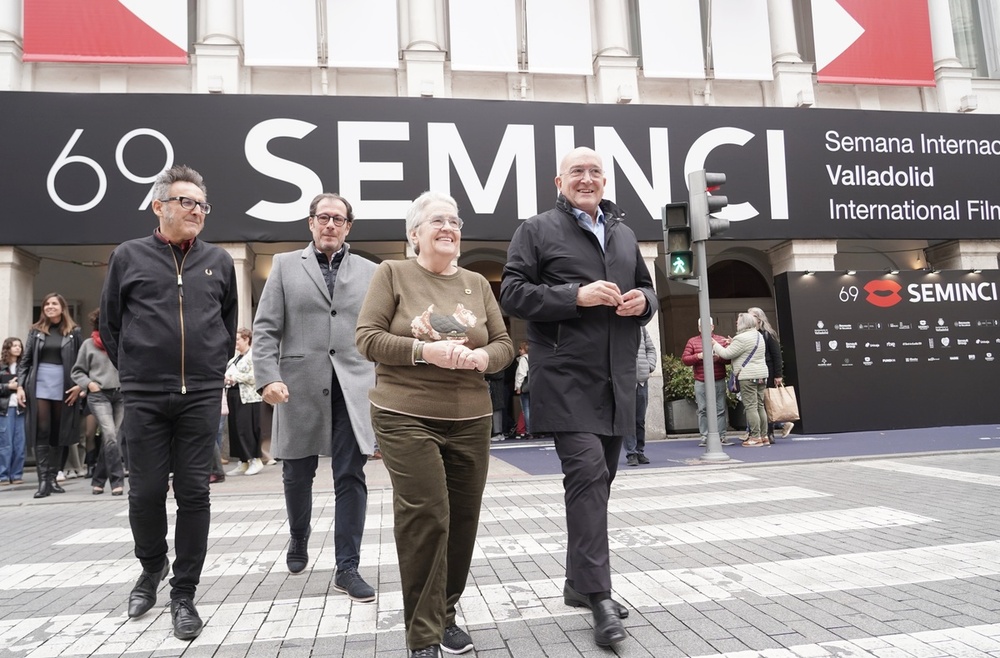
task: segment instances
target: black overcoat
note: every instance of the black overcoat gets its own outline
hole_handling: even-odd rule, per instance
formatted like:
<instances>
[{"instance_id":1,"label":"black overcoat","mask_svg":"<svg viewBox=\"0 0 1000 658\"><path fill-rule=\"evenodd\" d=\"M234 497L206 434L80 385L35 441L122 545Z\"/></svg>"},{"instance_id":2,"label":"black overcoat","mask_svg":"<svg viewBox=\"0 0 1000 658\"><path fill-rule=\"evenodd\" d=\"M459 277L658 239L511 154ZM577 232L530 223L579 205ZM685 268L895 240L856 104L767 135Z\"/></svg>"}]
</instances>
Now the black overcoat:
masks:
<instances>
[{"instance_id":1,"label":"black overcoat","mask_svg":"<svg viewBox=\"0 0 1000 658\"><path fill-rule=\"evenodd\" d=\"M527 320L527 335L531 360L531 424L533 433L578 432L623 436L635 432L636 359L640 326L646 324L658 307L652 279L640 253L635 233L622 221L623 213L612 202L602 201L601 206L606 219L604 251L593 233L581 227L565 198L560 193L556 208L526 220L516 231L511 241L501 287L501 307L510 315ZM647 299L647 311L642 317L621 317L609 306L579 307L576 302L579 287L599 280L614 282L623 293L638 288Z\"/></svg>"},{"instance_id":2,"label":"black overcoat","mask_svg":"<svg viewBox=\"0 0 1000 658\"><path fill-rule=\"evenodd\" d=\"M32 328L29 332L18 368L18 382L24 388L26 395L25 437L28 450L35 445L37 422L37 403L35 389L40 352L46 336L37 329ZM78 443L80 439L79 419L83 398L79 398L73 406L63 405L58 442L58 446L69 446ZM61 355L64 377L64 391L76 385L71 376L71 371L82 343L81 330L76 326L70 334L62 337Z\"/></svg>"}]
</instances>

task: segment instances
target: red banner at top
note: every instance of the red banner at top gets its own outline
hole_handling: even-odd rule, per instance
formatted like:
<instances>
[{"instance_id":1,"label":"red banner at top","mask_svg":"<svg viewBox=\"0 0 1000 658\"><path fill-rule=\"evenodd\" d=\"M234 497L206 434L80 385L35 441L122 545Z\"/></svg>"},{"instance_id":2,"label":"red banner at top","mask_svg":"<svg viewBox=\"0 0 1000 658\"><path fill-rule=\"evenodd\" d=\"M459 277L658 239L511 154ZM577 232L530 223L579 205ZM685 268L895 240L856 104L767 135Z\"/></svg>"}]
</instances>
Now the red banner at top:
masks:
<instances>
[{"instance_id":1,"label":"red banner at top","mask_svg":"<svg viewBox=\"0 0 1000 658\"><path fill-rule=\"evenodd\" d=\"M24 61L179 64L187 64L187 0L159 0L154 3L116 0L24 0Z\"/></svg>"},{"instance_id":2,"label":"red banner at top","mask_svg":"<svg viewBox=\"0 0 1000 658\"><path fill-rule=\"evenodd\" d=\"M833 83L929 86L935 85L928 7L927 0L812 0L818 83Z\"/></svg>"}]
</instances>

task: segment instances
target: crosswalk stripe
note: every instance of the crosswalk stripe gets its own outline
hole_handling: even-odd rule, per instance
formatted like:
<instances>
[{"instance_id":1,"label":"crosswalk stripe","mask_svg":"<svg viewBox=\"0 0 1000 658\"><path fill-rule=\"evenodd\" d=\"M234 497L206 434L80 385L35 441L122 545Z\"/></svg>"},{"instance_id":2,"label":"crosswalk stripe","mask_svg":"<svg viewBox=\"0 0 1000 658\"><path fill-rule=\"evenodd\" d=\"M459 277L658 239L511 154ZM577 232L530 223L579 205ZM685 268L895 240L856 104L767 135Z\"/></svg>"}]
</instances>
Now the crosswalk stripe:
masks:
<instances>
[{"instance_id":1,"label":"crosswalk stripe","mask_svg":"<svg viewBox=\"0 0 1000 658\"><path fill-rule=\"evenodd\" d=\"M758 479L750 475L733 471L710 471L695 473L666 473L649 476L648 472L618 476L612 486L612 499L619 492L636 491L666 487L670 488L751 482ZM563 495L562 479L556 477L529 481L488 483L484 492L484 501L497 498L520 497L542 495ZM243 496L215 495L212 499L212 510L214 514L237 512L253 512L285 510L284 498L261 494ZM391 501L392 489L373 489L369 492L368 507ZM323 493L314 496L314 508L333 506L335 501L332 493ZM168 501L168 514L176 515L176 508L171 497ZM128 512L126 508L114 516L127 517Z\"/></svg>"},{"instance_id":2,"label":"crosswalk stripe","mask_svg":"<svg viewBox=\"0 0 1000 658\"><path fill-rule=\"evenodd\" d=\"M774 487L769 488L707 492L674 495L612 498L609 504L609 513L642 512L732 504L736 500L748 504L825 497L829 494L798 487ZM503 523L511 521L544 518L562 518L565 514L564 504L558 499L550 503L540 503L532 505L484 506L480 516L480 524ZM216 522L210 528L210 538L286 534L286 520L276 520L232 523ZM57 545L100 544L131 542L131 533L127 528L89 528L57 542ZM377 513L366 516L366 530L378 530L393 528L392 514ZM332 510L315 516L314 531L329 532L332 518ZM226 513L213 507L213 514L217 516ZM173 536L173 527L169 527L168 536ZM369 505L374 509L381 509L382 505Z\"/></svg>"},{"instance_id":3,"label":"crosswalk stripe","mask_svg":"<svg viewBox=\"0 0 1000 658\"><path fill-rule=\"evenodd\" d=\"M810 533L908 525L931 522L929 518L885 508L864 508L860 509L752 517L736 521L729 519L657 526L615 528L610 536L615 551L633 546L670 545L716 541L728 541ZM0 567L0 591L129 583L136 577L136 562L130 558L116 560L17 564ZM485 560L531 554L560 553L565 547L565 533L543 533L536 535L493 537L482 534L477 541L475 559ZM284 571L284 550L208 554L202 573L202 579ZM364 565L388 566L397 564L394 544L389 541L365 545ZM313 572L335 569L334 551L327 549L315 551L310 567ZM828 556L820 565L831 564L834 558Z\"/></svg>"},{"instance_id":4,"label":"crosswalk stripe","mask_svg":"<svg viewBox=\"0 0 1000 658\"><path fill-rule=\"evenodd\" d=\"M793 646L783 649L771 649L760 651L745 651L698 656L697 658L800 658L806 656L813 658L831 657L846 658L884 658L888 656L970 656L996 655L1000 650L1000 624L981 625L881 636L856 640L841 640Z\"/></svg>"},{"instance_id":5,"label":"crosswalk stripe","mask_svg":"<svg viewBox=\"0 0 1000 658\"><path fill-rule=\"evenodd\" d=\"M733 565L614 574L614 594L628 605L640 610L731 599L751 593L765 598L894 586L1000 574L1000 541L982 542ZM343 595L215 606L207 604L198 607L208 623L205 632L191 647L261 641L269 636L286 639L298 618L302 638L391 632L403 629L400 592L382 592L375 604L356 604ZM93 613L0 622L0 644L23 651L44 642L44 655L75 655L124 646L130 651L181 648L170 636L169 616L162 605L155 613L130 622L122 613ZM472 626L579 613L563 606L560 578L476 586L470 583L459 605L462 623ZM278 558L276 551L256 553L257 564ZM72 586L87 586L78 580L82 567L63 565L78 577ZM943 642L964 642L937 630ZM731 656L757 655L740 652ZM128 562L134 576L134 561Z\"/></svg>"},{"instance_id":6,"label":"crosswalk stripe","mask_svg":"<svg viewBox=\"0 0 1000 658\"><path fill-rule=\"evenodd\" d=\"M873 461L871 462L854 462L855 465L873 469L930 477L952 480L967 483L978 484L996 487L1000 487L1000 476L967 472L935 467L923 466L893 461Z\"/></svg>"}]
</instances>

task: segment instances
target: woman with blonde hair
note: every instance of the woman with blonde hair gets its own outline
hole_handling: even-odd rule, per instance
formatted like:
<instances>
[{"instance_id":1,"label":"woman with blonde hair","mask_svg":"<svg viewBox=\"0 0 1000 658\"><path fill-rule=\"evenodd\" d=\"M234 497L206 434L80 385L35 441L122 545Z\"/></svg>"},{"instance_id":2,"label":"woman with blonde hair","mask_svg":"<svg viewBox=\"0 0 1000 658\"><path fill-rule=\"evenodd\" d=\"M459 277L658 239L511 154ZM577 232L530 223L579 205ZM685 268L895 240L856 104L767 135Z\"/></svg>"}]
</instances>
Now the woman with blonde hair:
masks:
<instances>
[{"instance_id":1,"label":"woman with blonde hair","mask_svg":"<svg viewBox=\"0 0 1000 658\"><path fill-rule=\"evenodd\" d=\"M713 340L713 351L720 357L731 361L740 384L740 392L750 429L749 437L741 444L746 447L757 447L768 445L765 435L767 418L764 409L763 395L767 380L764 340L758 331L758 319L749 313L740 313L737 320L737 334L726 347Z\"/></svg>"},{"instance_id":2,"label":"woman with blonde hair","mask_svg":"<svg viewBox=\"0 0 1000 658\"><path fill-rule=\"evenodd\" d=\"M758 329L765 343L765 359L768 371L767 388L774 388L782 385L783 363L780 344L775 330L769 322L764 311L758 307L751 307L747 311L758 320ZM777 425L782 425L782 436L787 437L791 430L794 423L790 422L782 423L773 423L768 418L767 427L767 440L769 444L774 444L774 430Z\"/></svg>"},{"instance_id":3,"label":"woman with blonde hair","mask_svg":"<svg viewBox=\"0 0 1000 658\"><path fill-rule=\"evenodd\" d=\"M65 297L53 292L43 298L39 317L29 332L18 370L17 400L19 405L26 406L26 440L34 444L39 485L35 499L66 491L56 482L56 475L63 461L64 449L79 443L79 410L77 404L81 388L72 381L72 372L82 341L80 328L72 318Z\"/></svg>"}]
</instances>

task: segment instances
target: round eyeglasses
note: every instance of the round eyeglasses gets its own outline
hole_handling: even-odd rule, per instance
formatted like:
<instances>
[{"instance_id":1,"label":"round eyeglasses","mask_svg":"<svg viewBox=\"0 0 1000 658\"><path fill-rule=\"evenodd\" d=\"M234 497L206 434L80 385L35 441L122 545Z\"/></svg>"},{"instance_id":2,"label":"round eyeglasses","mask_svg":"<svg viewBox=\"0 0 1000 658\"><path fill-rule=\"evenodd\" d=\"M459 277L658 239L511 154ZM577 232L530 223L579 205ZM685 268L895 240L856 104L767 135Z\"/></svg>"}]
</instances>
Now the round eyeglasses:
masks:
<instances>
[{"instance_id":1,"label":"round eyeglasses","mask_svg":"<svg viewBox=\"0 0 1000 658\"><path fill-rule=\"evenodd\" d=\"M315 219L320 226L326 226L332 221L333 225L337 227L342 227L349 221L346 217L339 215L331 215L324 213L320 214L310 215L310 217Z\"/></svg>"},{"instance_id":2,"label":"round eyeglasses","mask_svg":"<svg viewBox=\"0 0 1000 658\"><path fill-rule=\"evenodd\" d=\"M464 227L464 222L460 217L454 216L436 216L425 222L430 226L436 230L442 229L446 226L453 230L460 230Z\"/></svg>"}]
</instances>

